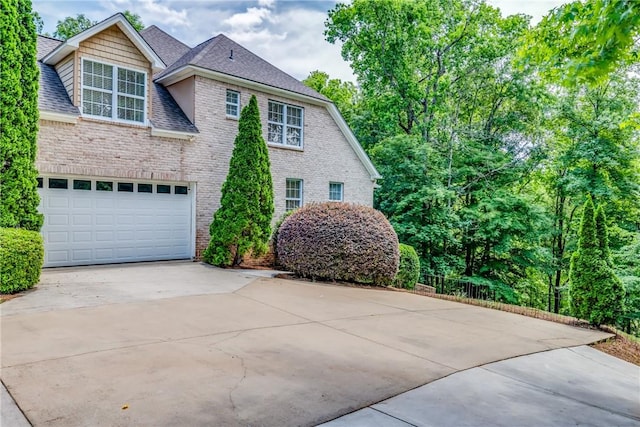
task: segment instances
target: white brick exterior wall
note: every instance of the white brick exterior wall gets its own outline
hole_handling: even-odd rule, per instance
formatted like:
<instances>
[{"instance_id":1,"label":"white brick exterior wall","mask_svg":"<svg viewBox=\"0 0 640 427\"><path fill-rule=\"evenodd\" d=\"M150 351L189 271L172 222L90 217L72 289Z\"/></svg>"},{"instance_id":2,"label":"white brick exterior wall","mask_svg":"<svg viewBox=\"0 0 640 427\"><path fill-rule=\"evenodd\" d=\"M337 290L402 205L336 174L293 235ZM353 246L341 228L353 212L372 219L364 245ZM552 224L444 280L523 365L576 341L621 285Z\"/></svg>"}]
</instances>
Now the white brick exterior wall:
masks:
<instances>
[{"instance_id":1,"label":"white brick exterior wall","mask_svg":"<svg viewBox=\"0 0 640 427\"><path fill-rule=\"evenodd\" d=\"M269 150L274 186L276 211L274 221L285 211L285 178L296 178L304 180L304 203L315 201L327 201L329 196L329 182L344 182L344 201L372 205L373 185L370 175L328 112L324 107L297 102L196 76L195 87L195 124L200 132L193 141L152 137L150 128L82 118L75 125L41 120L38 144L37 166L41 174L72 175L189 182L196 184L196 256L200 257L209 240L208 228L214 212L219 206L221 186L226 176L238 125L237 120L227 119L225 113L226 88L240 91L242 107L247 104L252 94L258 97L264 136L266 141L268 99L280 101L304 108L304 151L269 146Z\"/></svg>"}]
</instances>

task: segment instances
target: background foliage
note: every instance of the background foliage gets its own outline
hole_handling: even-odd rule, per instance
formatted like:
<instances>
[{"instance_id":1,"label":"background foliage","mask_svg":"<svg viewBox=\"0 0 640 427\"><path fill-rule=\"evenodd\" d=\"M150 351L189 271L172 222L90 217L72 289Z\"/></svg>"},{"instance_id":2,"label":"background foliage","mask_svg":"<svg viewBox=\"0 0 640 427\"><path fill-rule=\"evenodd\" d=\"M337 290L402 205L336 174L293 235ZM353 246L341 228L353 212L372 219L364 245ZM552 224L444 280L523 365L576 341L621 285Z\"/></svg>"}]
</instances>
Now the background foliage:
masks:
<instances>
[{"instance_id":1,"label":"background foliage","mask_svg":"<svg viewBox=\"0 0 640 427\"><path fill-rule=\"evenodd\" d=\"M384 178L375 193L375 206L388 217L402 241L414 246L420 259L422 280L430 276L447 276L499 290L505 300L569 314L569 273L571 256L577 248L581 206L588 195L602 208L609 234L612 270L619 275L626 289L626 311L638 311L640 302L637 252L640 235L640 126L638 73L639 2L589 0L571 3L552 11L534 27L526 16L502 16L499 10L479 0L439 0L419 2L401 0L357 1L334 6L327 17L325 36L329 42L342 44L342 57L350 63L358 80L357 90L317 70L305 82L335 101Z\"/></svg>"}]
</instances>

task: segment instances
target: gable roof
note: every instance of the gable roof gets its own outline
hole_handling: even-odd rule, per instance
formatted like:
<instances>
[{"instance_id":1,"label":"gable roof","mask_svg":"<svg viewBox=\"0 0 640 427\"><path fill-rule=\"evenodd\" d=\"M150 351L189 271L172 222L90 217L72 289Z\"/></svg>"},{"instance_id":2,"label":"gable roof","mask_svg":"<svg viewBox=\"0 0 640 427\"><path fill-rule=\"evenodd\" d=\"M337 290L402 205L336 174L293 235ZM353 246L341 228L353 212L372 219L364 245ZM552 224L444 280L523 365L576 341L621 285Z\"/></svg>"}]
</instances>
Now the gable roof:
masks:
<instances>
[{"instance_id":1,"label":"gable roof","mask_svg":"<svg viewBox=\"0 0 640 427\"><path fill-rule=\"evenodd\" d=\"M144 29L139 33L142 37L162 60L165 64L170 65L174 63L184 55L191 50L191 48L154 25L153 25Z\"/></svg>"},{"instance_id":2,"label":"gable roof","mask_svg":"<svg viewBox=\"0 0 640 427\"><path fill-rule=\"evenodd\" d=\"M222 34L221 34L202 43L189 51L163 71L155 78L160 82L188 66L201 68L287 91L303 95L323 101L330 102L327 98L302 83L256 55Z\"/></svg>"},{"instance_id":3,"label":"gable roof","mask_svg":"<svg viewBox=\"0 0 640 427\"><path fill-rule=\"evenodd\" d=\"M71 53L79 48L79 44L108 28L115 25L127 36L140 52L151 64L153 70L158 71L167 67L160 58L135 29L131 25L122 13L118 13L64 41L53 50L42 58L42 62L48 65L54 65Z\"/></svg>"}]
</instances>

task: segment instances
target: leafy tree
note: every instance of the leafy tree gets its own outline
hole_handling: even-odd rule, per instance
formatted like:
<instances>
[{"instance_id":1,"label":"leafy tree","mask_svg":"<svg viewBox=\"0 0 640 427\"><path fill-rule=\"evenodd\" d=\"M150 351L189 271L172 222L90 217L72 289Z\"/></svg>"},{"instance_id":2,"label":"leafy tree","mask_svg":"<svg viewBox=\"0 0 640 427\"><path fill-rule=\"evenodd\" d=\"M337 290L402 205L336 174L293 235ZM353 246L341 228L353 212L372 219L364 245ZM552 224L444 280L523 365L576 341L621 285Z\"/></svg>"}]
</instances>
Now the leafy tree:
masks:
<instances>
[{"instance_id":1,"label":"leafy tree","mask_svg":"<svg viewBox=\"0 0 640 427\"><path fill-rule=\"evenodd\" d=\"M640 33L640 2L633 0L588 0L569 3L553 10L543 19L529 35L527 41L520 53L527 60L542 65L543 73L552 80L574 85L586 82L596 84L613 72L621 65L637 62L639 56L637 38Z\"/></svg>"},{"instance_id":2,"label":"leafy tree","mask_svg":"<svg viewBox=\"0 0 640 427\"><path fill-rule=\"evenodd\" d=\"M44 23L40 15L37 11L33 11L32 14L37 35L38 34L42 34L43 26L44 28Z\"/></svg>"},{"instance_id":3,"label":"leafy tree","mask_svg":"<svg viewBox=\"0 0 640 427\"><path fill-rule=\"evenodd\" d=\"M83 14L77 14L76 17L67 17L63 20L57 22L56 29L53 34L54 37L62 40L66 40L87 29L97 24L99 21L92 21ZM131 12L129 10L125 10L123 14L128 21L137 31L141 31L145 27L139 15Z\"/></svg>"},{"instance_id":4,"label":"leafy tree","mask_svg":"<svg viewBox=\"0 0 640 427\"><path fill-rule=\"evenodd\" d=\"M329 98L337 107L347 122L351 123L353 117L357 93L357 89L353 83L349 82L344 82L339 79L331 79L327 73L317 70L311 72L307 78L303 82L304 84Z\"/></svg>"},{"instance_id":5,"label":"leafy tree","mask_svg":"<svg viewBox=\"0 0 640 427\"><path fill-rule=\"evenodd\" d=\"M598 214L594 213L593 199L589 196L584 206L579 236L578 248L572 257L570 274L571 286L571 302L572 314L579 318L588 320L594 325L607 324L614 324L623 311L624 293L623 285L611 268L610 261L606 256L609 250L608 245L606 220L603 209L598 207Z\"/></svg>"},{"instance_id":6,"label":"leafy tree","mask_svg":"<svg viewBox=\"0 0 640 427\"><path fill-rule=\"evenodd\" d=\"M227 177L222 187L221 206L215 213L210 228L210 242L202 257L205 262L219 266L238 265L246 253L252 249L253 255L262 255L268 248L267 243L271 234L271 221L274 209L272 180L267 146L263 138L258 106L256 97L252 96L247 106L243 108L239 121L239 131L236 137Z\"/></svg>"},{"instance_id":7,"label":"leafy tree","mask_svg":"<svg viewBox=\"0 0 640 427\"><path fill-rule=\"evenodd\" d=\"M95 25L98 21L92 21L83 14L77 14L76 17L67 17L61 21L58 21L56 25L56 29L53 34L54 37L62 40L66 40L87 29Z\"/></svg>"},{"instance_id":8,"label":"leafy tree","mask_svg":"<svg viewBox=\"0 0 640 427\"><path fill-rule=\"evenodd\" d=\"M124 10L123 14L127 20L133 27L136 31L142 31L145 27L139 15L131 12L128 10Z\"/></svg>"},{"instance_id":9,"label":"leafy tree","mask_svg":"<svg viewBox=\"0 0 640 427\"><path fill-rule=\"evenodd\" d=\"M43 220L42 215L38 213L37 172L35 168L37 134L38 130L38 70L36 62L36 36L30 0L1 0L0 37L2 44L0 51L0 114L0 184L2 191L0 206L0 227L24 228L30 230L39 231Z\"/></svg>"}]
</instances>

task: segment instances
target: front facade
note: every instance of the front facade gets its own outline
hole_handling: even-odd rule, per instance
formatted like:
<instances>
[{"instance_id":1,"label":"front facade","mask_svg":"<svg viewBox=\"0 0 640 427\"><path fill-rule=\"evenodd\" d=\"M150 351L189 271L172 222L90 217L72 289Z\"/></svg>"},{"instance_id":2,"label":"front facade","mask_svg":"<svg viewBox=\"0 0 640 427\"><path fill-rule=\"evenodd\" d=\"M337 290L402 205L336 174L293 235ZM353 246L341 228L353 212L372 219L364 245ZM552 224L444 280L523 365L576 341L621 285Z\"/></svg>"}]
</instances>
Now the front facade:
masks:
<instances>
[{"instance_id":1,"label":"front facade","mask_svg":"<svg viewBox=\"0 0 640 427\"><path fill-rule=\"evenodd\" d=\"M41 68L40 113L37 165L40 175L41 210L44 214L45 266L79 265L149 260L199 258L209 239L209 224L220 202L222 184L226 177L242 107L255 95L260 109L264 137L269 146L277 220L285 211L309 202L335 200L371 205L377 172L330 101L220 34L192 49L153 26L138 34L120 13L64 42L39 36L39 59Z\"/></svg>"}]
</instances>

